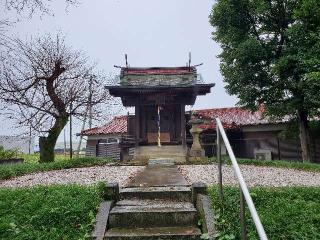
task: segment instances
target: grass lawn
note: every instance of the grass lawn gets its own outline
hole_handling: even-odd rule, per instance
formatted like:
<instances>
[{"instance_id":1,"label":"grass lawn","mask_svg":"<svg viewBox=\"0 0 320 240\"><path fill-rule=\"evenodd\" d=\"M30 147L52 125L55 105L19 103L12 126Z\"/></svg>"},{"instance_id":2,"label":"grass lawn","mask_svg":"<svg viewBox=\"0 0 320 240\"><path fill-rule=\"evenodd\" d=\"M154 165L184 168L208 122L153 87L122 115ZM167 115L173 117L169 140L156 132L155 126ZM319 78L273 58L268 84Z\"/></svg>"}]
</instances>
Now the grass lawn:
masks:
<instances>
[{"instance_id":1,"label":"grass lawn","mask_svg":"<svg viewBox=\"0 0 320 240\"><path fill-rule=\"evenodd\" d=\"M250 192L266 232L269 239L281 239L285 240L308 239L320 239L320 188L294 187L283 187L281 188L251 188ZM223 211L221 213L218 196L217 187L210 188L210 195L214 204L215 213L217 217L216 222L216 227L221 235L216 239L239 239L240 226L239 221L239 189L232 187L225 187ZM248 239L258 239L253 222L247 209L246 215L247 217Z\"/></svg>"},{"instance_id":2,"label":"grass lawn","mask_svg":"<svg viewBox=\"0 0 320 240\"><path fill-rule=\"evenodd\" d=\"M68 159L64 158L58 159L54 162L48 163L39 163L32 160L26 161L26 163L13 165L0 165L0 180L4 179L8 179L13 177L20 176L31 173L45 171L64 169L70 168L83 167L87 167L101 165L112 162L112 159L108 159L88 157L82 157L78 158Z\"/></svg>"},{"instance_id":3,"label":"grass lawn","mask_svg":"<svg viewBox=\"0 0 320 240\"><path fill-rule=\"evenodd\" d=\"M0 189L0 239L17 240L48 239L87 239L92 230L92 225L94 221L98 206L102 200L102 187L99 185L85 187L76 185L54 185L56 186L12 189Z\"/></svg>"},{"instance_id":4,"label":"grass lawn","mask_svg":"<svg viewBox=\"0 0 320 240\"><path fill-rule=\"evenodd\" d=\"M38 153L35 153L31 154L18 154L18 156L16 157L23 158L25 163L38 163L38 162L40 158L40 154ZM55 154L55 161L57 162L61 161L65 161L70 160L70 158L68 154L67 155L61 154ZM77 157L73 156L75 157L73 158L79 158ZM82 157L84 156L80 156L78 157Z\"/></svg>"}]
</instances>

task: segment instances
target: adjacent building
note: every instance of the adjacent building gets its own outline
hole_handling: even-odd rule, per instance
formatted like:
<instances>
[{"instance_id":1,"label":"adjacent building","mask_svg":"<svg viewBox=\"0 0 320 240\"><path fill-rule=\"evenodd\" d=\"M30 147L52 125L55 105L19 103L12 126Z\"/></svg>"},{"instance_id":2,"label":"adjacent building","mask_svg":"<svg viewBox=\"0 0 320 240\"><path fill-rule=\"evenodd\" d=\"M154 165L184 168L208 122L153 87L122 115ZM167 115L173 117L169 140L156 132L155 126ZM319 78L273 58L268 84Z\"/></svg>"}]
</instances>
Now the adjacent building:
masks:
<instances>
[{"instance_id":1,"label":"adjacent building","mask_svg":"<svg viewBox=\"0 0 320 240\"><path fill-rule=\"evenodd\" d=\"M86 155L87 156L107 157L111 157L115 159L120 160L120 142L123 137L127 135L127 126L128 116L117 116L105 125L82 131L80 135L87 136Z\"/></svg>"},{"instance_id":2,"label":"adjacent building","mask_svg":"<svg viewBox=\"0 0 320 240\"><path fill-rule=\"evenodd\" d=\"M301 151L299 139L284 139L281 134L287 127L289 121L288 117L278 122L264 116L264 109L262 108L255 112L251 112L242 108L236 107L219 108L188 111L184 114L186 134L186 146L188 150L191 147L193 139L189 131L191 127L188 123L192 113L204 121L199 127L203 129L200 135L200 142L206 156L210 157L216 154L215 149L216 131L215 118L220 118L228 136L236 156L241 158L283 160L296 161L301 160ZM123 158L120 154L121 145L125 143L125 140L129 138L128 124L129 120L135 116L126 116L116 117L104 126L84 131L83 134L88 136L87 155L102 156L109 150L98 150L106 146L110 148L109 152L113 151L112 149L117 148L117 159ZM320 139L312 139L315 146L315 160L320 163ZM135 148L131 147L129 154L129 159L133 157ZM226 153L225 147L221 152ZM108 141L110 142L104 145Z\"/></svg>"}]
</instances>

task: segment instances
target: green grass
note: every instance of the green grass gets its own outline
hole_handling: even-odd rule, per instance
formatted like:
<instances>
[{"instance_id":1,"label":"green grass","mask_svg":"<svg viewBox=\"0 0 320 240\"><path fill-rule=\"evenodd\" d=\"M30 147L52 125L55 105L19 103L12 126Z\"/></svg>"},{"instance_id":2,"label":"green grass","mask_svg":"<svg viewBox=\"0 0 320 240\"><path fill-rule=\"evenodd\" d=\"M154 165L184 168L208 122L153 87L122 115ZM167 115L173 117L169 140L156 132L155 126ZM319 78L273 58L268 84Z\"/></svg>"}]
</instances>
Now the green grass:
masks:
<instances>
[{"instance_id":1,"label":"green grass","mask_svg":"<svg viewBox=\"0 0 320 240\"><path fill-rule=\"evenodd\" d=\"M238 163L241 164L251 165L260 166L265 166L283 168L288 168L300 170L311 171L320 172L320 164L314 163L306 163L290 161L280 160L263 160L247 159L237 158ZM223 157L224 161L226 164L231 165L231 160L227 157ZM212 162L217 163L217 162L216 158L212 158L208 161Z\"/></svg>"},{"instance_id":2,"label":"green grass","mask_svg":"<svg viewBox=\"0 0 320 240\"><path fill-rule=\"evenodd\" d=\"M87 167L101 165L112 162L112 159L108 159L88 157L80 157L82 158L64 159L56 160L55 162L47 163L41 163L30 161L25 162L27 163L12 165L0 165L0 180L7 179L31 173L46 171L64 169L80 167Z\"/></svg>"},{"instance_id":3,"label":"green grass","mask_svg":"<svg viewBox=\"0 0 320 240\"><path fill-rule=\"evenodd\" d=\"M32 154L18 154L17 157L22 158L23 158L25 163L38 163L40 158L40 157L39 153L36 153ZM59 154L55 154L55 160L56 162L61 161L66 161L70 159L69 155L67 154L68 155ZM77 158L79 157L74 157Z\"/></svg>"},{"instance_id":4,"label":"green grass","mask_svg":"<svg viewBox=\"0 0 320 240\"><path fill-rule=\"evenodd\" d=\"M16 240L51 239L87 239L92 230L92 225L94 221L98 206L102 199L102 188L98 185L86 187L75 185L56 185L48 187L39 187L15 189L0 189L0 239Z\"/></svg>"},{"instance_id":5,"label":"green grass","mask_svg":"<svg viewBox=\"0 0 320 240\"><path fill-rule=\"evenodd\" d=\"M320 188L310 187L284 187L280 188L257 188L249 189L257 210L269 239L293 240L296 239L320 239ZM220 205L217 192L217 187L210 188L210 195L213 201L216 217L216 226L220 235L217 239L239 239L240 226L239 221L239 189L232 187L224 187L224 204ZM253 222L247 209L246 213L247 219L248 239L258 239L258 237ZM220 206L223 206L223 211L220 211Z\"/></svg>"}]
</instances>

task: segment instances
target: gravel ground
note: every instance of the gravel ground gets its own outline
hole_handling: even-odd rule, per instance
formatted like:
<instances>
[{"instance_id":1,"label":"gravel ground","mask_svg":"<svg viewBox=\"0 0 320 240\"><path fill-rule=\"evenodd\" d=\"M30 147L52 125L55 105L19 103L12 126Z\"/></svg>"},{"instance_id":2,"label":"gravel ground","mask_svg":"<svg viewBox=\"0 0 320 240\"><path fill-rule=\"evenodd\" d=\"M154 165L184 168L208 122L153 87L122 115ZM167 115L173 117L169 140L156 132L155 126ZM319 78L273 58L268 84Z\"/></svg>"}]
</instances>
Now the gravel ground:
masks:
<instances>
[{"instance_id":1,"label":"gravel ground","mask_svg":"<svg viewBox=\"0 0 320 240\"><path fill-rule=\"evenodd\" d=\"M144 169L144 167L138 166L97 166L99 167L77 168L51 171L31 174L23 176L8 180L0 181L0 187L21 187L38 185L63 184L67 184L76 183L84 185L91 184L102 181L115 182L119 182L120 186L124 186L129 180L135 176L135 174Z\"/></svg>"},{"instance_id":2,"label":"gravel ground","mask_svg":"<svg viewBox=\"0 0 320 240\"><path fill-rule=\"evenodd\" d=\"M262 167L250 165L240 165L241 171L246 182L249 187L256 186L272 186L276 187L285 186L320 186L320 172L311 172L299 170L281 168L269 167ZM208 184L214 184L218 183L218 165L182 165L178 167L182 173L186 178L189 183L198 182L204 182ZM237 185L237 183L234 172L231 166L223 166L223 183L227 185Z\"/></svg>"},{"instance_id":3,"label":"gravel ground","mask_svg":"<svg viewBox=\"0 0 320 240\"><path fill-rule=\"evenodd\" d=\"M52 171L32 174L27 175L8 180L4 180L0 181L0 187L21 187L39 185L79 183L83 185L90 184L101 181L115 182L119 182L120 186L125 186L136 174L144 169L144 167L138 166L97 166L99 167L78 168ZM312 172L290 169L270 167L261 167L249 165L240 165L241 170L248 186L320 186L320 172ZM218 170L217 165L180 165L179 168L182 173L190 184L194 182L204 182L208 184L216 184L218 180ZM237 185L234 175L234 172L231 166L223 166L223 178L224 184L231 185Z\"/></svg>"}]
</instances>

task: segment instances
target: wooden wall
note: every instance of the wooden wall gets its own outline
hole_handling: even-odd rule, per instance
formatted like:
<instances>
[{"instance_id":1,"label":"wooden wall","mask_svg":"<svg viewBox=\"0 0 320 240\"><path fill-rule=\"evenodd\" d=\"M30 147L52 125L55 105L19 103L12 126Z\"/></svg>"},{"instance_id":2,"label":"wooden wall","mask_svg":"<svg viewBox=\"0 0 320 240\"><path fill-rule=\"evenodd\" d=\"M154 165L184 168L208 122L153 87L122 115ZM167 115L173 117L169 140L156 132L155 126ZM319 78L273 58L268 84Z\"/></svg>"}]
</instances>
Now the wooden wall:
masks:
<instances>
[{"instance_id":1,"label":"wooden wall","mask_svg":"<svg viewBox=\"0 0 320 240\"><path fill-rule=\"evenodd\" d=\"M86 156L95 157L108 157L112 158L116 160L120 160L120 148L118 143L106 143L105 139L100 139L102 140L89 140L87 141L86 152Z\"/></svg>"}]
</instances>

